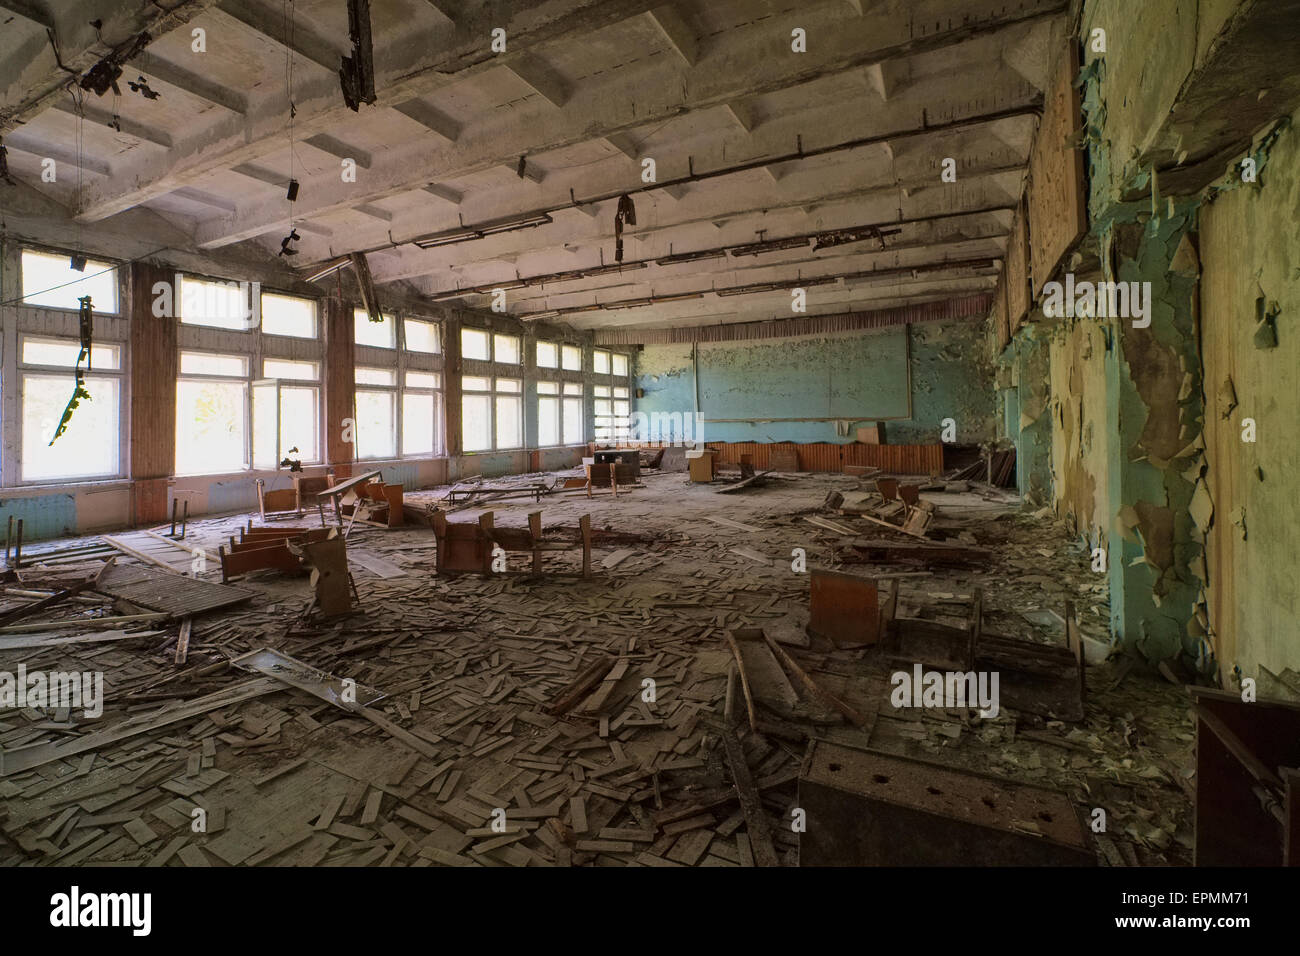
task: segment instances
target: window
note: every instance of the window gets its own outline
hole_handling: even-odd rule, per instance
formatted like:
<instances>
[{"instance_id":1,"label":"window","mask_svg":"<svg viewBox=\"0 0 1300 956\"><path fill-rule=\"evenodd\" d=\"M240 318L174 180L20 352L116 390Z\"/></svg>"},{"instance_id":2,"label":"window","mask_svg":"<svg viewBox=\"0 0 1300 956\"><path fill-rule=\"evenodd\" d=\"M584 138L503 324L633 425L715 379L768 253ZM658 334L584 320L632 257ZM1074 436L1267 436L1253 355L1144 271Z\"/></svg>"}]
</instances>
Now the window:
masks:
<instances>
[{"instance_id":1,"label":"window","mask_svg":"<svg viewBox=\"0 0 1300 956\"><path fill-rule=\"evenodd\" d=\"M609 441L612 437L612 423L613 412L610 387L598 385L593 388L594 399L593 406L594 429L595 441L600 442Z\"/></svg>"},{"instance_id":2,"label":"window","mask_svg":"<svg viewBox=\"0 0 1300 956\"><path fill-rule=\"evenodd\" d=\"M431 455L442 448L440 375L430 372L406 371L401 399L402 403L402 456Z\"/></svg>"},{"instance_id":3,"label":"window","mask_svg":"<svg viewBox=\"0 0 1300 956\"><path fill-rule=\"evenodd\" d=\"M466 327L462 327L461 335L462 358L490 361L490 337L486 331Z\"/></svg>"},{"instance_id":4,"label":"window","mask_svg":"<svg viewBox=\"0 0 1300 956\"><path fill-rule=\"evenodd\" d=\"M494 358L497 363L517 365L521 362L521 354L520 339L515 336L496 334L494 338Z\"/></svg>"},{"instance_id":5,"label":"window","mask_svg":"<svg viewBox=\"0 0 1300 956\"><path fill-rule=\"evenodd\" d=\"M405 345L406 351L436 354L440 352L439 326L435 322L413 319L405 319L403 324Z\"/></svg>"},{"instance_id":6,"label":"window","mask_svg":"<svg viewBox=\"0 0 1300 956\"><path fill-rule=\"evenodd\" d=\"M53 439L75 389L74 371L81 349L78 340L23 338L20 352L21 402L21 476L24 481L81 478L112 477L120 475L121 346L101 343L92 348L90 371L84 373L83 386L91 399L80 399L60 437Z\"/></svg>"},{"instance_id":7,"label":"window","mask_svg":"<svg viewBox=\"0 0 1300 956\"><path fill-rule=\"evenodd\" d=\"M75 270L71 264L71 256L25 249L21 253L22 306L80 310L79 298L89 295L92 299L92 308L97 313L114 314L118 312L118 279L116 267L105 261L87 259L83 270Z\"/></svg>"},{"instance_id":8,"label":"window","mask_svg":"<svg viewBox=\"0 0 1300 956\"><path fill-rule=\"evenodd\" d=\"M594 386L594 397L593 410L596 441L607 441L628 438L630 433L630 390L626 387Z\"/></svg>"},{"instance_id":9,"label":"window","mask_svg":"<svg viewBox=\"0 0 1300 956\"><path fill-rule=\"evenodd\" d=\"M568 345L563 345L562 352L563 369L569 370L582 371L582 353L580 348Z\"/></svg>"},{"instance_id":10,"label":"window","mask_svg":"<svg viewBox=\"0 0 1300 956\"><path fill-rule=\"evenodd\" d=\"M564 385L563 414L563 440L565 445L582 444L585 440L583 396L583 386L579 383L566 383Z\"/></svg>"},{"instance_id":11,"label":"window","mask_svg":"<svg viewBox=\"0 0 1300 956\"><path fill-rule=\"evenodd\" d=\"M628 377L629 371L628 356L620 353L612 353L612 374L621 377Z\"/></svg>"},{"instance_id":12,"label":"window","mask_svg":"<svg viewBox=\"0 0 1300 956\"><path fill-rule=\"evenodd\" d=\"M598 349L593 351L593 372L596 374L606 375L610 373L610 363L611 353L607 351Z\"/></svg>"},{"instance_id":13,"label":"window","mask_svg":"<svg viewBox=\"0 0 1300 956\"><path fill-rule=\"evenodd\" d=\"M316 303L310 299L270 293L261 293L261 328L265 334L313 339L317 337Z\"/></svg>"},{"instance_id":14,"label":"window","mask_svg":"<svg viewBox=\"0 0 1300 956\"><path fill-rule=\"evenodd\" d=\"M483 377L465 376L462 379L462 443L465 451L475 451L490 450L492 446L491 411L491 380Z\"/></svg>"},{"instance_id":15,"label":"window","mask_svg":"<svg viewBox=\"0 0 1300 956\"><path fill-rule=\"evenodd\" d=\"M462 443L465 451L480 451L523 447L523 406L522 381L517 379L462 376Z\"/></svg>"},{"instance_id":16,"label":"window","mask_svg":"<svg viewBox=\"0 0 1300 956\"><path fill-rule=\"evenodd\" d=\"M539 381L536 386L538 395L538 426L537 443L539 448L560 445L561 428L559 386L558 382L545 382Z\"/></svg>"},{"instance_id":17,"label":"window","mask_svg":"<svg viewBox=\"0 0 1300 956\"><path fill-rule=\"evenodd\" d=\"M177 304L183 324L198 325L229 330L247 330L256 326L255 319L260 308L260 300L256 302L250 301L250 285L246 282L207 280L182 275Z\"/></svg>"},{"instance_id":18,"label":"window","mask_svg":"<svg viewBox=\"0 0 1300 956\"><path fill-rule=\"evenodd\" d=\"M522 386L521 380L496 379L495 420L496 449L518 448L523 445L522 428L523 421Z\"/></svg>"},{"instance_id":19,"label":"window","mask_svg":"<svg viewBox=\"0 0 1300 956\"><path fill-rule=\"evenodd\" d=\"M319 441L319 364L314 362L266 358L263 363L263 379L252 383L253 407L253 467L261 469L276 469L284 458L293 458L306 463L320 462Z\"/></svg>"},{"instance_id":20,"label":"window","mask_svg":"<svg viewBox=\"0 0 1300 956\"><path fill-rule=\"evenodd\" d=\"M388 349L393 349L396 345L396 318L388 313L382 313L382 322L371 322L367 311L356 309L354 313L354 338L357 345Z\"/></svg>"},{"instance_id":21,"label":"window","mask_svg":"<svg viewBox=\"0 0 1300 956\"><path fill-rule=\"evenodd\" d=\"M267 378L276 378L315 381L319 379L319 365L314 362L286 360L280 359L265 359L263 366L263 375Z\"/></svg>"},{"instance_id":22,"label":"window","mask_svg":"<svg viewBox=\"0 0 1300 956\"><path fill-rule=\"evenodd\" d=\"M184 351L180 357L180 373L177 384L176 474L214 474L248 469L248 360L245 356L213 353Z\"/></svg>"},{"instance_id":23,"label":"window","mask_svg":"<svg viewBox=\"0 0 1300 956\"><path fill-rule=\"evenodd\" d=\"M372 459L397 457L396 425L397 421L397 374L394 370L357 367L355 371L356 388L355 393L355 446L357 459Z\"/></svg>"},{"instance_id":24,"label":"window","mask_svg":"<svg viewBox=\"0 0 1300 956\"><path fill-rule=\"evenodd\" d=\"M548 368L553 369L558 366L558 348L557 343L539 340L536 344L536 365L541 368Z\"/></svg>"},{"instance_id":25,"label":"window","mask_svg":"<svg viewBox=\"0 0 1300 956\"><path fill-rule=\"evenodd\" d=\"M630 436L630 390L626 387L613 387L613 438L627 440Z\"/></svg>"}]
</instances>

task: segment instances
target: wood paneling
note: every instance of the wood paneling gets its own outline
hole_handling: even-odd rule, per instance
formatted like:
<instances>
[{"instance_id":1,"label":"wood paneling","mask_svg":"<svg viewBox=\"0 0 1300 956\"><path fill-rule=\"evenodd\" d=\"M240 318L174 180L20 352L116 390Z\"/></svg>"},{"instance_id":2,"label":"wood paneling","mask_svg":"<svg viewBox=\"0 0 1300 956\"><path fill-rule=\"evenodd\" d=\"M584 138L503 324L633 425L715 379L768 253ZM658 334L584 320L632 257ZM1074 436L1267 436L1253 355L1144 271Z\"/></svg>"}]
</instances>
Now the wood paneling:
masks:
<instances>
[{"instance_id":1,"label":"wood paneling","mask_svg":"<svg viewBox=\"0 0 1300 956\"><path fill-rule=\"evenodd\" d=\"M462 452L462 385L461 323L458 317L449 317L444 324L444 392L446 451L447 456L459 456Z\"/></svg>"},{"instance_id":2,"label":"wood paneling","mask_svg":"<svg viewBox=\"0 0 1300 956\"><path fill-rule=\"evenodd\" d=\"M1009 335L1013 336L1027 316L1032 300L1029 271L1029 235L1026 202L1023 198L1013 221L1006 254L1004 270L1007 294L1007 314Z\"/></svg>"},{"instance_id":3,"label":"wood paneling","mask_svg":"<svg viewBox=\"0 0 1300 956\"><path fill-rule=\"evenodd\" d=\"M130 474L133 479L169 478L175 468L176 382L178 362L177 319L172 315L154 316L152 287L159 282L171 283L174 277L170 270L145 262L136 262L131 266L129 355L130 371ZM139 521L160 521L167 508L165 497L159 502L156 495L145 495L143 501L137 498L137 507L143 507L147 513L136 512Z\"/></svg>"},{"instance_id":4,"label":"wood paneling","mask_svg":"<svg viewBox=\"0 0 1300 956\"><path fill-rule=\"evenodd\" d=\"M1070 145L1076 133L1083 125L1079 97L1073 83L1079 71L1079 54L1076 40L1069 38L1058 60L1058 67L1046 94L1043 114L1031 148L1029 160L1029 199L1030 277L1034 289L1038 290L1051 278L1063 259L1087 231L1086 186L1083 151Z\"/></svg>"},{"instance_id":5,"label":"wood paneling","mask_svg":"<svg viewBox=\"0 0 1300 956\"><path fill-rule=\"evenodd\" d=\"M324 301L324 389L326 448L328 464L336 466L349 466L354 459L355 443L344 442L344 420L354 418L355 356L353 311L349 304L334 296Z\"/></svg>"}]
</instances>

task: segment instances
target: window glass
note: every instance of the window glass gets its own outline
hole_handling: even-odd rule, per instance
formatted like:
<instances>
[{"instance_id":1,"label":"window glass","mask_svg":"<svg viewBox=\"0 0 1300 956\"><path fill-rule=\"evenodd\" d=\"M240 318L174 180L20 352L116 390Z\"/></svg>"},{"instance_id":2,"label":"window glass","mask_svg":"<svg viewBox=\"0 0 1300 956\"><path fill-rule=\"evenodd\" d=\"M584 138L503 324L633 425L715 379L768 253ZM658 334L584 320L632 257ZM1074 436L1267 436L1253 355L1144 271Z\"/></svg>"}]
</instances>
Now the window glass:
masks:
<instances>
[{"instance_id":1,"label":"window glass","mask_svg":"<svg viewBox=\"0 0 1300 956\"><path fill-rule=\"evenodd\" d=\"M395 386L397 382L396 371L388 369L356 367L355 372L355 384L362 385Z\"/></svg>"},{"instance_id":2,"label":"window glass","mask_svg":"<svg viewBox=\"0 0 1300 956\"><path fill-rule=\"evenodd\" d=\"M575 370L580 371L582 368L582 356L581 349L575 346L565 345L562 350L563 368L566 370Z\"/></svg>"},{"instance_id":3,"label":"window glass","mask_svg":"<svg viewBox=\"0 0 1300 956\"><path fill-rule=\"evenodd\" d=\"M520 364L520 341L518 337L500 334L495 334L494 339L494 358L496 362L504 364Z\"/></svg>"},{"instance_id":4,"label":"window glass","mask_svg":"<svg viewBox=\"0 0 1300 956\"><path fill-rule=\"evenodd\" d=\"M248 357L237 355L187 351L180 354L180 375L224 376L244 378L248 376Z\"/></svg>"},{"instance_id":5,"label":"window glass","mask_svg":"<svg viewBox=\"0 0 1300 956\"><path fill-rule=\"evenodd\" d=\"M119 472L119 454L120 380L113 376L85 375L83 385L92 398L80 400L62 435L51 443L74 390L73 376L69 374L23 373L21 395L22 480L33 481L117 476Z\"/></svg>"},{"instance_id":6,"label":"window glass","mask_svg":"<svg viewBox=\"0 0 1300 956\"><path fill-rule=\"evenodd\" d=\"M232 280L211 280L181 276L179 299L177 304L183 324L198 325L229 330L246 330L253 327L255 302L250 301L252 285Z\"/></svg>"},{"instance_id":7,"label":"window glass","mask_svg":"<svg viewBox=\"0 0 1300 956\"><path fill-rule=\"evenodd\" d=\"M116 267L104 261L87 259L84 270L79 271L72 268L70 255L48 253L24 248L21 255L22 306L80 310L79 298L90 295L94 312L104 314L116 314L118 310L118 279Z\"/></svg>"},{"instance_id":8,"label":"window glass","mask_svg":"<svg viewBox=\"0 0 1300 956\"><path fill-rule=\"evenodd\" d=\"M319 367L317 363L313 362L278 359L265 359L263 365L263 375L268 378L291 379L315 381L319 378Z\"/></svg>"},{"instance_id":9,"label":"window glass","mask_svg":"<svg viewBox=\"0 0 1300 956\"><path fill-rule=\"evenodd\" d=\"M412 319L404 319L405 346L408 351L426 353L440 353L439 326L434 322Z\"/></svg>"},{"instance_id":10,"label":"window glass","mask_svg":"<svg viewBox=\"0 0 1300 956\"><path fill-rule=\"evenodd\" d=\"M395 348L396 343L395 339L396 321L393 315L381 312L382 322L371 322L367 311L356 309L354 313L354 337L357 345L389 349Z\"/></svg>"},{"instance_id":11,"label":"window glass","mask_svg":"<svg viewBox=\"0 0 1300 956\"><path fill-rule=\"evenodd\" d=\"M461 337L462 358L485 360L490 360L490 339L487 331L462 326Z\"/></svg>"},{"instance_id":12,"label":"window glass","mask_svg":"<svg viewBox=\"0 0 1300 956\"><path fill-rule=\"evenodd\" d=\"M536 366L543 368L556 368L558 364L558 349L556 343L538 340L536 344Z\"/></svg>"},{"instance_id":13,"label":"window glass","mask_svg":"<svg viewBox=\"0 0 1300 956\"><path fill-rule=\"evenodd\" d=\"M267 334L303 338L317 338L316 303L310 299L271 293L261 293L261 323L262 331Z\"/></svg>"}]
</instances>

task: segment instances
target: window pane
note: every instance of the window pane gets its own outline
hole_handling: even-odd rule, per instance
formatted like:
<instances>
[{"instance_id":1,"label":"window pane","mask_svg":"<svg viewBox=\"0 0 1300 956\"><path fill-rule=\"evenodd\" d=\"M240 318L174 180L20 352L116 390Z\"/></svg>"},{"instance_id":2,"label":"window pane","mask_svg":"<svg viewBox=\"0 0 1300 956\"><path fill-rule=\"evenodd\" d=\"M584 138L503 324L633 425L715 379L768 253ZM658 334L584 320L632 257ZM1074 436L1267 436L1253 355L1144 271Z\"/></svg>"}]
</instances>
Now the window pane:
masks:
<instances>
[{"instance_id":1,"label":"window pane","mask_svg":"<svg viewBox=\"0 0 1300 956\"><path fill-rule=\"evenodd\" d=\"M177 384L178 397L176 434L177 474L211 474L247 469L246 434L247 383L241 382L193 381L181 380Z\"/></svg>"},{"instance_id":2,"label":"window pane","mask_svg":"<svg viewBox=\"0 0 1300 956\"><path fill-rule=\"evenodd\" d=\"M497 449L516 448L522 446L522 399L515 396L497 396L496 401L496 445Z\"/></svg>"},{"instance_id":3,"label":"window pane","mask_svg":"<svg viewBox=\"0 0 1300 956\"><path fill-rule=\"evenodd\" d=\"M71 269L69 255L51 254L24 249L21 258L23 300L19 305L29 307L48 307L79 310L78 298L88 295L92 297L92 308L97 313L116 314L118 310L117 294L118 288L117 270L111 264L97 260L87 260L84 273Z\"/></svg>"},{"instance_id":4,"label":"window pane","mask_svg":"<svg viewBox=\"0 0 1300 956\"><path fill-rule=\"evenodd\" d=\"M436 373L409 371L406 374L406 379L405 383L408 388L421 388L436 389L440 387L440 376Z\"/></svg>"},{"instance_id":5,"label":"window pane","mask_svg":"<svg viewBox=\"0 0 1300 956\"><path fill-rule=\"evenodd\" d=\"M397 384L396 371L385 369L365 368L357 367L355 371L355 383L361 385L370 385L393 386Z\"/></svg>"},{"instance_id":6,"label":"window pane","mask_svg":"<svg viewBox=\"0 0 1300 956\"><path fill-rule=\"evenodd\" d=\"M564 444L569 445L581 444L584 440L583 415L583 403L581 399L567 398L564 401L563 424Z\"/></svg>"},{"instance_id":7,"label":"window pane","mask_svg":"<svg viewBox=\"0 0 1300 956\"><path fill-rule=\"evenodd\" d=\"M560 444L559 427L559 420L560 402L558 398L552 397L540 397L538 401L538 433L537 440L539 447L545 447Z\"/></svg>"},{"instance_id":8,"label":"window pane","mask_svg":"<svg viewBox=\"0 0 1300 956\"><path fill-rule=\"evenodd\" d=\"M538 382L536 386L539 395L556 395L559 391L558 383L552 382Z\"/></svg>"},{"instance_id":9,"label":"window pane","mask_svg":"<svg viewBox=\"0 0 1300 956\"><path fill-rule=\"evenodd\" d=\"M615 398L623 398L625 399L629 397L629 389L624 387L615 387L613 390L613 394Z\"/></svg>"},{"instance_id":10,"label":"window pane","mask_svg":"<svg viewBox=\"0 0 1300 956\"><path fill-rule=\"evenodd\" d=\"M518 337L498 334L494 336L495 361L504 364L520 364L520 341Z\"/></svg>"},{"instance_id":11,"label":"window pane","mask_svg":"<svg viewBox=\"0 0 1300 956\"><path fill-rule=\"evenodd\" d=\"M482 330L463 327L461 331L462 358L485 360L490 360L490 342L488 333Z\"/></svg>"},{"instance_id":12,"label":"window pane","mask_svg":"<svg viewBox=\"0 0 1300 956\"><path fill-rule=\"evenodd\" d=\"M268 293L263 293L261 297L262 321L262 331L267 334L307 338L317 337L316 322L316 303L311 299Z\"/></svg>"},{"instance_id":13,"label":"window pane","mask_svg":"<svg viewBox=\"0 0 1300 956\"><path fill-rule=\"evenodd\" d=\"M275 469L279 460L279 435L277 430L278 388L274 381L263 381L252 384L253 452L253 467L259 469Z\"/></svg>"},{"instance_id":14,"label":"window pane","mask_svg":"<svg viewBox=\"0 0 1300 956\"><path fill-rule=\"evenodd\" d=\"M248 359L244 356L194 352L182 352L180 359L180 374L185 375L213 375L245 378L248 374Z\"/></svg>"},{"instance_id":15,"label":"window pane","mask_svg":"<svg viewBox=\"0 0 1300 956\"><path fill-rule=\"evenodd\" d=\"M356 452L359 459L396 457L395 416L396 393L357 390L355 395L356 405Z\"/></svg>"},{"instance_id":16,"label":"window pane","mask_svg":"<svg viewBox=\"0 0 1300 956\"><path fill-rule=\"evenodd\" d=\"M596 398L609 398L611 393L610 386L603 386L597 385L593 387L593 393Z\"/></svg>"},{"instance_id":17,"label":"window pane","mask_svg":"<svg viewBox=\"0 0 1300 956\"><path fill-rule=\"evenodd\" d=\"M296 458L304 462L315 462L320 460L318 445L319 427L318 419L319 391L316 387L282 386L280 390L280 456Z\"/></svg>"},{"instance_id":18,"label":"window pane","mask_svg":"<svg viewBox=\"0 0 1300 956\"><path fill-rule=\"evenodd\" d=\"M558 354L557 345L552 342L538 341L536 344L536 363L538 367L549 368L553 368L557 367L558 361Z\"/></svg>"},{"instance_id":19,"label":"window pane","mask_svg":"<svg viewBox=\"0 0 1300 956\"><path fill-rule=\"evenodd\" d=\"M484 377L462 376L462 391L491 391L491 386L490 380Z\"/></svg>"},{"instance_id":20,"label":"window pane","mask_svg":"<svg viewBox=\"0 0 1300 956\"><path fill-rule=\"evenodd\" d=\"M582 366L581 355L581 349L574 346L565 345L562 350L563 364L563 368L567 370L581 370Z\"/></svg>"},{"instance_id":21,"label":"window pane","mask_svg":"<svg viewBox=\"0 0 1300 956\"><path fill-rule=\"evenodd\" d=\"M597 416L607 416L611 414L611 404L609 400L603 399L596 399L593 404L593 413Z\"/></svg>"},{"instance_id":22,"label":"window pane","mask_svg":"<svg viewBox=\"0 0 1300 956\"><path fill-rule=\"evenodd\" d=\"M612 373L617 376L627 376L629 371L628 362L628 357L622 354L614 353L612 357Z\"/></svg>"},{"instance_id":23,"label":"window pane","mask_svg":"<svg viewBox=\"0 0 1300 956\"><path fill-rule=\"evenodd\" d=\"M276 359L264 359L263 373L266 378L292 379L313 381L318 379L319 375L317 363L311 362Z\"/></svg>"},{"instance_id":24,"label":"window pane","mask_svg":"<svg viewBox=\"0 0 1300 956\"><path fill-rule=\"evenodd\" d=\"M403 397L402 453L407 456L432 453L434 449L434 395L430 393L406 392Z\"/></svg>"},{"instance_id":25,"label":"window pane","mask_svg":"<svg viewBox=\"0 0 1300 956\"><path fill-rule=\"evenodd\" d=\"M473 395L464 395L462 399L462 420L463 446L465 451L478 451L491 449L491 432L490 428L491 408L491 397L483 393Z\"/></svg>"},{"instance_id":26,"label":"window pane","mask_svg":"<svg viewBox=\"0 0 1300 956\"><path fill-rule=\"evenodd\" d=\"M405 347L408 351L428 353L436 353L440 352L439 329L437 323L412 319L405 319L404 324Z\"/></svg>"},{"instance_id":27,"label":"window pane","mask_svg":"<svg viewBox=\"0 0 1300 956\"><path fill-rule=\"evenodd\" d=\"M581 383L574 383L566 382L564 385L564 394L571 396L581 396L583 392Z\"/></svg>"},{"instance_id":28,"label":"window pane","mask_svg":"<svg viewBox=\"0 0 1300 956\"><path fill-rule=\"evenodd\" d=\"M234 281L219 281L203 280L182 276L179 306L182 324L200 325L230 330L244 330L252 327L253 305L251 298L251 286Z\"/></svg>"},{"instance_id":29,"label":"window pane","mask_svg":"<svg viewBox=\"0 0 1300 956\"><path fill-rule=\"evenodd\" d=\"M610 370L610 352L596 349L593 353L593 371L597 374L608 374Z\"/></svg>"},{"instance_id":30,"label":"window pane","mask_svg":"<svg viewBox=\"0 0 1300 956\"><path fill-rule=\"evenodd\" d=\"M23 337L22 361L27 364L56 366L74 369L80 352L80 342L72 340L47 340ZM120 370L120 347L115 345L92 344L90 368L105 370ZM83 361L83 370L87 367Z\"/></svg>"},{"instance_id":31,"label":"window pane","mask_svg":"<svg viewBox=\"0 0 1300 956\"><path fill-rule=\"evenodd\" d=\"M118 378L87 376L83 382L91 400L80 400L62 436L49 445L75 387L72 375L25 374L22 378L22 479L32 481L59 478L81 478L118 475L120 388Z\"/></svg>"},{"instance_id":32,"label":"window pane","mask_svg":"<svg viewBox=\"0 0 1300 956\"><path fill-rule=\"evenodd\" d=\"M506 392L517 393L522 391L522 384L520 380L506 379L496 379L496 390L500 392Z\"/></svg>"},{"instance_id":33,"label":"window pane","mask_svg":"<svg viewBox=\"0 0 1300 956\"><path fill-rule=\"evenodd\" d=\"M362 310L354 310L354 335L356 344L359 345L390 349L395 347L395 318L390 314L382 313L382 322L370 322L368 313Z\"/></svg>"}]
</instances>

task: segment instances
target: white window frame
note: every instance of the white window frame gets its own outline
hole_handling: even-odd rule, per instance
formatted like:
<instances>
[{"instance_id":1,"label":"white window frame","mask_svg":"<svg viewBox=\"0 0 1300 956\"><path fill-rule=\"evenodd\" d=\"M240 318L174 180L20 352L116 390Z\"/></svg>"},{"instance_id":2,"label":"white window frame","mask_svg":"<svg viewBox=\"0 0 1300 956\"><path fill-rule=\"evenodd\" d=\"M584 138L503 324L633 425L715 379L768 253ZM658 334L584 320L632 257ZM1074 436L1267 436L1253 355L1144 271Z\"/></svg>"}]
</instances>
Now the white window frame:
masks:
<instances>
[{"instance_id":1,"label":"white window frame","mask_svg":"<svg viewBox=\"0 0 1300 956\"><path fill-rule=\"evenodd\" d=\"M23 434L25 382L28 375L63 378L66 382L68 399L72 396L75 385L75 366L48 365L23 361L24 345L28 341L53 343L70 346L80 351L80 339L68 336L25 331L19 331L16 337L16 350L14 408L15 412L14 441L18 451L15 476L20 485L29 486L119 480L127 477L127 429L123 426L128 406L126 369L127 345L123 342L108 340L92 344L91 369L82 368L86 377L114 378L117 382L118 399L117 404L116 471L100 474L27 479L21 474L24 459ZM117 369L94 368L93 360L95 347L116 349L117 355ZM49 306L33 306L40 309L57 308ZM74 409L73 422L78 413Z\"/></svg>"},{"instance_id":2,"label":"white window frame","mask_svg":"<svg viewBox=\"0 0 1300 956\"><path fill-rule=\"evenodd\" d=\"M244 440L243 464L238 467L209 472L182 471L177 456L181 447L178 441L173 451L173 468L177 476L207 476L245 473L252 470L253 452L252 383L254 379L255 359L246 352L181 345L177 352L177 373L175 386L176 416L176 426L181 427L179 386L186 381L233 383L241 383L244 387L243 414ZM245 373L242 377L182 372L181 367L184 353L205 354L242 358L245 363Z\"/></svg>"}]
</instances>

